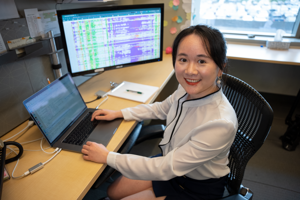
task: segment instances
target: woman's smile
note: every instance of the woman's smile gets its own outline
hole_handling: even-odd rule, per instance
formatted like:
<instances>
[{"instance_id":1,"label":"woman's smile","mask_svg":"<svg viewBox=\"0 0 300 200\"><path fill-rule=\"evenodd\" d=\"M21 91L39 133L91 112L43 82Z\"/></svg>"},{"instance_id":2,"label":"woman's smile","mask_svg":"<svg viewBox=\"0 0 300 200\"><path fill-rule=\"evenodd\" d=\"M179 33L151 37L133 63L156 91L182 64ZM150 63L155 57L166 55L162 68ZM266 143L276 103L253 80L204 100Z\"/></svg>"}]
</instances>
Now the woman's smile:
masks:
<instances>
[{"instance_id":1,"label":"woman's smile","mask_svg":"<svg viewBox=\"0 0 300 200\"><path fill-rule=\"evenodd\" d=\"M196 85L202 80L200 79L189 79L185 78L186 83L189 85Z\"/></svg>"}]
</instances>

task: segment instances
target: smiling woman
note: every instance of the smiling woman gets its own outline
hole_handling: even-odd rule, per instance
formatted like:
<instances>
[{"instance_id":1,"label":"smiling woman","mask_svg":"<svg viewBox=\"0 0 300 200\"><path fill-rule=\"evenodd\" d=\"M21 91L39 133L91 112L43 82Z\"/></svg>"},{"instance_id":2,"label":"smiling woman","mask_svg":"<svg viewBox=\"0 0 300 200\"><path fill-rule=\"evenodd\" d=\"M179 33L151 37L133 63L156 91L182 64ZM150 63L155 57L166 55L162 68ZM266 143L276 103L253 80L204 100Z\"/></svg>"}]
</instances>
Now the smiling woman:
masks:
<instances>
[{"instance_id":1,"label":"smiling woman","mask_svg":"<svg viewBox=\"0 0 300 200\"><path fill-rule=\"evenodd\" d=\"M167 125L160 146L162 153L154 157L150 158L129 154L121 154L110 152L102 145L89 142L83 148L84 159L107 164L122 173L121 177L110 186L107 193L111 199L124 199L128 200L139 199L150 200L167 199L218 199L222 197L224 189L230 169L227 165L228 161L228 154L238 126L237 118L234 110L219 86L222 74L226 65L226 45L222 34L216 29L210 27L197 25L188 28L179 33L174 41L172 54L176 77L180 84L175 92L164 101L124 109L120 111L104 110L99 110L94 113L92 119L103 120L111 120L117 118L140 121L148 119L159 119L166 120Z\"/></svg>"},{"instance_id":2,"label":"smiling woman","mask_svg":"<svg viewBox=\"0 0 300 200\"><path fill-rule=\"evenodd\" d=\"M189 95L187 99L194 99L203 97L211 93L215 92L219 89L216 83L216 79L221 77L226 64L226 48L221 34L218 30L209 28L205 26L194 26L180 33L174 43L173 50L173 65L175 61L175 72L177 80ZM221 39L218 41L214 35L219 35Z\"/></svg>"}]
</instances>

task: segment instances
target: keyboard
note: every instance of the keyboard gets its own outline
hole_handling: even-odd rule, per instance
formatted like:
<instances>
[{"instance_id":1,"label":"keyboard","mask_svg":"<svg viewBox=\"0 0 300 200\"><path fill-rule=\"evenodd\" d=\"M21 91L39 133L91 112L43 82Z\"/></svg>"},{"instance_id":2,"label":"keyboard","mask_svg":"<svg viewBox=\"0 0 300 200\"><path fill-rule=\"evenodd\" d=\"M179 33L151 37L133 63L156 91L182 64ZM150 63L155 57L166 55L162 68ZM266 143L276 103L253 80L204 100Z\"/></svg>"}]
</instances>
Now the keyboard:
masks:
<instances>
[{"instance_id":1,"label":"keyboard","mask_svg":"<svg viewBox=\"0 0 300 200\"><path fill-rule=\"evenodd\" d=\"M97 125L98 123L98 121L94 120L95 121L91 121L92 112L90 112L86 114L86 115L82 120L74 129L63 141L63 143L73 144L74 145L82 145L84 142L86 140Z\"/></svg>"}]
</instances>

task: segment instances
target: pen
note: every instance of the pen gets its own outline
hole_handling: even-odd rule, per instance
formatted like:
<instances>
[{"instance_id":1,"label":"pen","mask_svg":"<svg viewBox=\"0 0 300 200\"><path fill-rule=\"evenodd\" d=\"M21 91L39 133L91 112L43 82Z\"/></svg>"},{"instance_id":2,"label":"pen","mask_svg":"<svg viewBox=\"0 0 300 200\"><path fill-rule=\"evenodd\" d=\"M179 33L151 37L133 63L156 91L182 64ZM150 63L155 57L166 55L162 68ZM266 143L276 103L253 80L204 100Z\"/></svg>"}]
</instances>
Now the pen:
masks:
<instances>
[{"instance_id":1,"label":"pen","mask_svg":"<svg viewBox=\"0 0 300 200\"><path fill-rule=\"evenodd\" d=\"M128 89L125 91L130 92L137 93L138 94L142 94L142 92L138 91L130 90Z\"/></svg>"},{"instance_id":2,"label":"pen","mask_svg":"<svg viewBox=\"0 0 300 200\"><path fill-rule=\"evenodd\" d=\"M51 83L48 77L47 80L49 85Z\"/></svg>"}]
</instances>

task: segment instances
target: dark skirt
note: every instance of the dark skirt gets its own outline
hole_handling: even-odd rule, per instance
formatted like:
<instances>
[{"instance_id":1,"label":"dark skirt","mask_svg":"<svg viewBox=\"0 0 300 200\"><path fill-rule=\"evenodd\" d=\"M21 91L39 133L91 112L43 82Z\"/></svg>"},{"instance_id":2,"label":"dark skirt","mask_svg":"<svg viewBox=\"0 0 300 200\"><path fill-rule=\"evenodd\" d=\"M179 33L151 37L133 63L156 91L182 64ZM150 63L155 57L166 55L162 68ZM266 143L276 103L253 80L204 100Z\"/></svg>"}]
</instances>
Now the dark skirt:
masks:
<instances>
[{"instance_id":1,"label":"dark skirt","mask_svg":"<svg viewBox=\"0 0 300 200\"><path fill-rule=\"evenodd\" d=\"M219 178L203 180L197 180L184 176L180 177L176 177L170 180L166 181L152 181L153 189L156 197L166 196L165 200L214 200L222 198L227 181L228 175Z\"/></svg>"}]
</instances>

